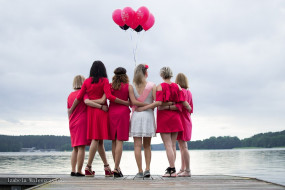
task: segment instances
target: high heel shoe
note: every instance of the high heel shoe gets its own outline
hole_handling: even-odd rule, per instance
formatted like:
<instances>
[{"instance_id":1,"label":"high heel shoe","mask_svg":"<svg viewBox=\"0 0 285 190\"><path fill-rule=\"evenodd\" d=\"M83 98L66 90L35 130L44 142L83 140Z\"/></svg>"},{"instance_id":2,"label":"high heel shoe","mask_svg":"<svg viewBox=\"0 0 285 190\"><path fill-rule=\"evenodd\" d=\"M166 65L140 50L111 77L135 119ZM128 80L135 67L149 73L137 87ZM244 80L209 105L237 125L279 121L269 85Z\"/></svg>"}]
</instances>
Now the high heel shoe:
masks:
<instances>
[{"instance_id":1,"label":"high heel shoe","mask_svg":"<svg viewBox=\"0 0 285 190\"><path fill-rule=\"evenodd\" d=\"M88 177L93 177L95 175L95 171L92 171L92 167L88 165L86 165L85 172L85 176Z\"/></svg>"},{"instance_id":2,"label":"high heel shoe","mask_svg":"<svg viewBox=\"0 0 285 190\"><path fill-rule=\"evenodd\" d=\"M110 168L109 165L109 164L105 165L104 164L105 177L113 177L113 173Z\"/></svg>"}]
</instances>

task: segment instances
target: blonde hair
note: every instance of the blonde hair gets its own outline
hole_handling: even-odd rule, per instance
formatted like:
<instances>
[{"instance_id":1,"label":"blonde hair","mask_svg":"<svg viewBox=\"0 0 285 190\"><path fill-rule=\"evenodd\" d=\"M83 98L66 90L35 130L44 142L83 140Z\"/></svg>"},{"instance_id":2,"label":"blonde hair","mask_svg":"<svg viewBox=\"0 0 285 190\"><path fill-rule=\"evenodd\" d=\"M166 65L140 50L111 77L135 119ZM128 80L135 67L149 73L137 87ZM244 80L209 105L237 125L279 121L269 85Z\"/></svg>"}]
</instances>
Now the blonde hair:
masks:
<instances>
[{"instance_id":1,"label":"blonde hair","mask_svg":"<svg viewBox=\"0 0 285 190\"><path fill-rule=\"evenodd\" d=\"M188 81L187 77L182 73L178 73L177 77L176 75L175 84L176 82L179 86L180 85L181 88L188 89L189 88Z\"/></svg>"},{"instance_id":2,"label":"blonde hair","mask_svg":"<svg viewBox=\"0 0 285 190\"><path fill-rule=\"evenodd\" d=\"M169 79L173 77L173 73L171 69L168 67L164 67L160 69L160 76L164 79Z\"/></svg>"},{"instance_id":3,"label":"blonde hair","mask_svg":"<svg viewBox=\"0 0 285 190\"><path fill-rule=\"evenodd\" d=\"M119 90L121 87L121 83L129 84L127 83L129 83L129 79L126 73L127 72L125 68L121 67L119 67L114 70L114 74L115 74L112 79L112 88L116 90Z\"/></svg>"},{"instance_id":4,"label":"blonde hair","mask_svg":"<svg viewBox=\"0 0 285 190\"><path fill-rule=\"evenodd\" d=\"M85 77L81 75L78 75L74 77L73 84L73 89L76 90L81 89L83 83L85 79Z\"/></svg>"},{"instance_id":5,"label":"blonde hair","mask_svg":"<svg viewBox=\"0 0 285 190\"><path fill-rule=\"evenodd\" d=\"M138 86L143 83L143 78L145 77L147 70L146 64L140 64L135 68L134 73L133 83L137 86Z\"/></svg>"}]
</instances>

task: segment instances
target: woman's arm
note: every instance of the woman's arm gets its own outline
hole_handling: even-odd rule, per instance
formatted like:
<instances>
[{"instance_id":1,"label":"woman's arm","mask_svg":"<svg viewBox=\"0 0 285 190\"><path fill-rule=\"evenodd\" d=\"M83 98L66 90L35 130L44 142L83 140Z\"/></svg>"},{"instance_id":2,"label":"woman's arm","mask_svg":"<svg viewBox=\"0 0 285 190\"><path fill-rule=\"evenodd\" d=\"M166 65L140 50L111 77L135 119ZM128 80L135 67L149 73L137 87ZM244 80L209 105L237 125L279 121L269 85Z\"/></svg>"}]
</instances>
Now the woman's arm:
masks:
<instances>
[{"instance_id":1,"label":"woman's arm","mask_svg":"<svg viewBox=\"0 0 285 190\"><path fill-rule=\"evenodd\" d=\"M78 98L76 98L73 103L70 109L68 109L68 116L70 116L76 107L79 103L80 101L76 99Z\"/></svg>"},{"instance_id":2,"label":"woman's arm","mask_svg":"<svg viewBox=\"0 0 285 190\"><path fill-rule=\"evenodd\" d=\"M192 109L191 107L187 101L183 101L182 104L188 111L190 114Z\"/></svg>"},{"instance_id":3,"label":"woman's arm","mask_svg":"<svg viewBox=\"0 0 285 190\"><path fill-rule=\"evenodd\" d=\"M111 88L109 82L107 78L105 78L104 80L103 78L104 85L103 89L106 96L109 100L114 102L117 103L127 106L131 105L130 104L129 101L125 101L116 97L111 94Z\"/></svg>"},{"instance_id":4,"label":"woman's arm","mask_svg":"<svg viewBox=\"0 0 285 190\"><path fill-rule=\"evenodd\" d=\"M160 101L155 101L157 102L153 102L153 103L146 106L136 108L135 112L136 111L140 112L143 111L144 111L148 109L154 109L156 107L161 105L163 103Z\"/></svg>"},{"instance_id":5,"label":"woman's arm","mask_svg":"<svg viewBox=\"0 0 285 190\"><path fill-rule=\"evenodd\" d=\"M99 104L94 102L94 101L89 99L85 99L84 102L85 104L91 107L93 107L101 109L106 112L108 111L108 106Z\"/></svg>"},{"instance_id":6,"label":"woman's arm","mask_svg":"<svg viewBox=\"0 0 285 190\"><path fill-rule=\"evenodd\" d=\"M104 104L105 104L107 99L105 94L103 94L103 96L99 99L93 100L89 100L95 103L103 105Z\"/></svg>"},{"instance_id":7,"label":"woman's arm","mask_svg":"<svg viewBox=\"0 0 285 190\"><path fill-rule=\"evenodd\" d=\"M158 109L159 110L171 110L175 111L179 109L175 106L177 105L170 105L166 106L168 105L165 106L161 105L163 106L159 106Z\"/></svg>"},{"instance_id":8,"label":"woman's arm","mask_svg":"<svg viewBox=\"0 0 285 190\"><path fill-rule=\"evenodd\" d=\"M133 85L129 85L129 97L131 101L132 105L139 106L144 106L149 105L143 102L141 102L137 100L136 99L134 95L134 90L132 86Z\"/></svg>"}]
</instances>

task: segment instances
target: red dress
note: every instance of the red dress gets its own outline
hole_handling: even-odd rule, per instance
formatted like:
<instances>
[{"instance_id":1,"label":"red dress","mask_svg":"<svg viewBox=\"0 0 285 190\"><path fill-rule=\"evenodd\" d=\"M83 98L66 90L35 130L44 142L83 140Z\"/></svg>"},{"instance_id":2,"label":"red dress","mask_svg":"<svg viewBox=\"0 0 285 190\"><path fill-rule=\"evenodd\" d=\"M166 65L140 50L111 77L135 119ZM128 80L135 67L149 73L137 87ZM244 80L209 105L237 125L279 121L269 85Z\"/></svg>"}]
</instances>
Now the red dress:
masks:
<instances>
[{"instance_id":1,"label":"red dress","mask_svg":"<svg viewBox=\"0 0 285 190\"><path fill-rule=\"evenodd\" d=\"M108 112L106 112L98 108L87 106L87 139L91 139L100 140L109 139L109 123ZM115 101L116 97L114 97L111 93L110 86L109 82L107 78L101 78L98 83L93 83L92 85L92 79L91 77L87 79L86 79L83 84L81 89L77 97L78 100L82 100L85 93L87 93L88 96L90 100L100 99L103 95L105 92L106 97L111 101Z\"/></svg>"},{"instance_id":2,"label":"red dress","mask_svg":"<svg viewBox=\"0 0 285 190\"><path fill-rule=\"evenodd\" d=\"M91 141L87 140L87 113L86 104L85 106L84 102L80 102L71 115L70 114L69 121L69 126L71 139L71 143L72 147L86 145L90 145ZM68 97L67 104L67 108L70 109L76 97L79 92L79 90L73 92L72 91ZM85 97L83 98L89 98L87 97L83 96Z\"/></svg>"},{"instance_id":3,"label":"red dress","mask_svg":"<svg viewBox=\"0 0 285 190\"><path fill-rule=\"evenodd\" d=\"M188 90L182 88L183 94L184 92L185 99L189 104L191 107L192 109L190 114L187 109L183 107L182 110L182 112L180 114L182 123L184 130L178 133L178 135L177 140L188 141L190 141L191 140L192 128L191 114L193 113L193 106L192 93Z\"/></svg>"},{"instance_id":4,"label":"red dress","mask_svg":"<svg viewBox=\"0 0 285 190\"><path fill-rule=\"evenodd\" d=\"M167 110L157 110L157 133L169 133L183 131L183 126L181 120L179 111ZM167 84L169 83L161 83L162 91L157 91L156 94L156 101L169 102L178 102L185 101L185 98L181 89L180 91L179 88L177 84L175 83Z\"/></svg>"},{"instance_id":5,"label":"red dress","mask_svg":"<svg viewBox=\"0 0 285 190\"><path fill-rule=\"evenodd\" d=\"M115 140L117 135L117 140L124 141L128 141L129 137L129 129L130 123L129 125L130 117L130 111L129 107L121 104L118 104L114 102L110 102L109 108L109 112L110 132L110 140ZM113 95L123 100L128 101L129 97L129 89L128 91L129 85L127 84L121 83L121 87L119 90L115 90L111 88L112 95Z\"/></svg>"}]
</instances>

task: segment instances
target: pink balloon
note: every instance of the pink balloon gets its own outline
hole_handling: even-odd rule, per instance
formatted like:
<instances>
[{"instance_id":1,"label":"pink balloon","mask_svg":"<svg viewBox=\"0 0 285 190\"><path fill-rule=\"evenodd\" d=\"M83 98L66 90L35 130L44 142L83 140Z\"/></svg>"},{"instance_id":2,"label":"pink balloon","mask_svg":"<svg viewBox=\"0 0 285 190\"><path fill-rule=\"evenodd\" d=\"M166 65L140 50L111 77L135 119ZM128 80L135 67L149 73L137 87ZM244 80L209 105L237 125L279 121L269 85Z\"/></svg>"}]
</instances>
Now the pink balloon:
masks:
<instances>
[{"instance_id":1,"label":"pink balloon","mask_svg":"<svg viewBox=\"0 0 285 190\"><path fill-rule=\"evenodd\" d=\"M116 9L115 11L114 9L112 16L113 20L116 24L120 26L124 26L125 24L123 20L122 19L121 12L123 11L120 9Z\"/></svg>"},{"instance_id":2,"label":"pink balloon","mask_svg":"<svg viewBox=\"0 0 285 190\"><path fill-rule=\"evenodd\" d=\"M139 8L136 12L136 16L139 23L139 25L141 25L145 24L149 17L150 12L149 12L148 8L147 8L143 6Z\"/></svg>"},{"instance_id":3,"label":"pink balloon","mask_svg":"<svg viewBox=\"0 0 285 190\"><path fill-rule=\"evenodd\" d=\"M137 13L135 13L132 24L129 26L133 29L136 29L139 25L139 21L137 17Z\"/></svg>"},{"instance_id":4,"label":"pink balloon","mask_svg":"<svg viewBox=\"0 0 285 190\"><path fill-rule=\"evenodd\" d=\"M121 15L122 19L125 24L129 26L131 26L132 25L135 14L135 11L130 7L126 7L122 10Z\"/></svg>"},{"instance_id":5,"label":"pink balloon","mask_svg":"<svg viewBox=\"0 0 285 190\"><path fill-rule=\"evenodd\" d=\"M146 31L150 29L154 24L155 20L154 16L150 13L148 20L142 25L143 29Z\"/></svg>"}]
</instances>

